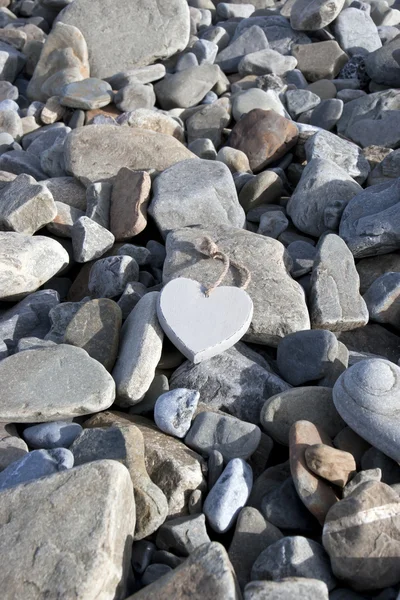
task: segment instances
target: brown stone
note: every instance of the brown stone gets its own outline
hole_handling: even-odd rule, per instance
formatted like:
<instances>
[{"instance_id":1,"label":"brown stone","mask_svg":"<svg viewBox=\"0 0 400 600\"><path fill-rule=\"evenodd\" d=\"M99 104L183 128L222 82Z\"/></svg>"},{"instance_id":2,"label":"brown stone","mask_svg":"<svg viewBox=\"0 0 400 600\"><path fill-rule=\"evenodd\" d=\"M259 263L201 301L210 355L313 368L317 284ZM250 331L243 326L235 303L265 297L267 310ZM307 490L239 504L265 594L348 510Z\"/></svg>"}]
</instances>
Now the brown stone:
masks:
<instances>
[{"instance_id":1,"label":"brown stone","mask_svg":"<svg viewBox=\"0 0 400 600\"><path fill-rule=\"evenodd\" d=\"M102 108L91 109L86 111L85 120L85 124L87 125L91 124L94 118L99 115L107 117L111 117L115 119L123 113L113 104L112 104Z\"/></svg>"},{"instance_id":2,"label":"brown stone","mask_svg":"<svg viewBox=\"0 0 400 600\"><path fill-rule=\"evenodd\" d=\"M286 154L290 148L296 144L298 134L298 130L295 124L291 121L279 115L275 111L259 109L253 109L241 118L239 122L235 125L228 140L227 145L242 151L246 154L249 160L250 166L253 172L259 172L271 163L277 160Z\"/></svg>"},{"instance_id":3,"label":"brown stone","mask_svg":"<svg viewBox=\"0 0 400 600\"><path fill-rule=\"evenodd\" d=\"M309 82L314 82L323 79L334 79L341 69L348 61L348 57L336 41L330 40L329 41L319 42L312 44L300 44L292 46L292 53L298 62L297 67L303 74Z\"/></svg>"},{"instance_id":4,"label":"brown stone","mask_svg":"<svg viewBox=\"0 0 400 600\"><path fill-rule=\"evenodd\" d=\"M314 473L336 485L344 487L352 476L356 473L356 464L354 458L350 453L341 451L324 444L316 444L306 448L305 452L305 456L307 467Z\"/></svg>"},{"instance_id":5,"label":"brown stone","mask_svg":"<svg viewBox=\"0 0 400 600\"><path fill-rule=\"evenodd\" d=\"M110 229L117 241L124 241L138 234L145 229L147 222L147 206L150 198L151 180L150 175L144 171L134 171L126 167L122 167L119 171L114 180L111 199L110 216Z\"/></svg>"},{"instance_id":6,"label":"brown stone","mask_svg":"<svg viewBox=\"0 0 400 600\"><path fill-rule=\"evenodd\" d=\"M328 510L339 500L333 488L313 473L307 466L305 456L305 452L308 447L315 444L323 444L331 446L331 441L321 428L317 428L314 424L308 421L298 421L291 426L289 437L290 464L293 480L297 491L301 500L308 509L318 520L323 525Z\"/></svg>"},{"instance_id":7,"label":"brown stone","mask_svg":"<svg viewBox=\"0 0 400 600\"><path fill-rule=\"evenodd\" d=\"M328 513L324 524L322 541L325 549L330 556L332 568L335 575L356 590L374 590L397 585L400 581L400 502L398 494L383 482L368 481L357 486L353 493L333 506Z\"/></svg>"},{"instance_id":8,"label":"brown stone","mask_svg":"<svg viewBox=\"0 0 400 600\"><path fill-rule=\"evenodd\" d=\"M117 355L118 351L120 331L122 323L122 313L120 308L117 303L110 299L104 298L88 301L79 309L70 322L65 332L64 339L64 343L80 347L87 351L90 356L100 362L109 372L113 368Z\"/></svg>"},{"instance_id":9,"label":"brown stone","mask_svg":"<svg viewBox=\"0 0 400 600\"><path fill-rule=\"evenodd\" d=\"M48 98L45 105L41 112L40 118L43 123L47 125L54 123L63 119L67 112L66 108L60 104L58 96Z\"/></svg>"}]
</instances>

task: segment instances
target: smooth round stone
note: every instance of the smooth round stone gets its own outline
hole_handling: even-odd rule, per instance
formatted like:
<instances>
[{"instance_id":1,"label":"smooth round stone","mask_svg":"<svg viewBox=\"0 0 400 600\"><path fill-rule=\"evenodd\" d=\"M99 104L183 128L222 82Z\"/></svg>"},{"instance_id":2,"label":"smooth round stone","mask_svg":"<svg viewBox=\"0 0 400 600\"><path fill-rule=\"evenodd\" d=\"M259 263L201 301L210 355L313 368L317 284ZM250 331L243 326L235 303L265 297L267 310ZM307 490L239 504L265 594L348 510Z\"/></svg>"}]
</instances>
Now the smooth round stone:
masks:
<instances>
[{"instance_id":1,"label":"smooth round stone","mask_svg":"<svg viewBox=\"0 0 400 600\"><path fill-rule=\"evenodd\" d=\"M243 460L239 458L235 458L229 462L219 478L209 493L206 499L203 507L203 511L212 529L219 533L223 533L229 530L233 525L240 511L245 505L250 494L253 482L253 475L251 467Z\"/></svg>"},{"instance_id":2,"label":"smooth round stone","mask_svg":"<svg viewBox=\"0 0 400 600\"><path fill-rule=\"evenodd\" d=\"M24 438L31 448L40 449L65 448L69 448L82 431L82 427L77 423L72 423L60 421L57 422L45 423L29 427L24 430L23 435Z\"/></svg>"},{"instance_id":3,"label":"smooth round stone","mask_svg":"<svg viewBox=\"0 0 400 600\"><path fill-rule=\"evenodd\" d=\"M142 585L146 586L156 581L160 578L172 571L172 569L169 565L155 563L148 566L145 571L142 577Z\"/></svg>"},{"instance_id":4,"label":"smooth round stone","mask_svg":"<svg viewBox=\"0 0 400 600\"><path fill-rule=\"evenodd\" d=\"M300 577L292 577L279 582L269 581L255 581L250 583L245 587L244 594L244 600L315 600L330 600L328 589L325 583L317 579ZM347 597L339 600L357 600Z\"/></svg>"},{"instance_id":5,"label":"smooth round stone","mask_svg":"<svg viewBox=\"0 0 400 600\"><path fill-rule=\"evenodd\" d=\"M111 103L113 97L113 93L110 84L102 80L94 78L90 78L70 83L64 86L60 100L61 105L73 108L88 110L101 108Z\"/></svg>"},{"instance_id":6,"label":"smooth round stone","mask_svg":"<svg viewBox=\"0 0 400 600\"><path fill-rule=\"evenodd\" d=\"M164 432L179 438L183 438L188 431L191 425L191 420L197 406L200 396L199 392L182 388L177 388L161 395L156 401L154 409L154 419L157 426Z\"/></svg>"},{"instance_id":7,"label":"smooth round stone","mask_svg":"<svg viewBox=\"0 0 400 600\"><path fill-rule=\"evenodd\" d=\"M371 444L396 461L400 462L400 431L399 408L400 380L400 367L385 359L374 358L360 361L346 370L338 379L333 389L333 401L339 413L348 425L357 433Z\"/></svg>"},{"instance_id":8,"label":"smooth round stone","mask_svg":"<svg viewBox=\"0 0 400 600\"><path fill-rule=\"evenodd\" d=\"M354 458L350 453L341 451L324 444L317 444L306 447L305 456L307 467L317 475L327 480L340 487L344 487L348 481L356 472L356 464Z\"/></svg>"},{"instance_id":9,"label":"smooth round stone","mask_svg":"<svg viewBox=\"0 0 400 600\"><path fill-rule=\"evenodd\" d=\"M71 469L74 463L74 458L72 453L64 447L50 450L33 450L18 460L12 463L0 473L0 491L6 490L19 484L28 482L43 477L57 473L64 470Z\"/></svg>"},{"instance_id":10,"label":"smooth round stone","mask_svg":"<svg viewBox=\"0 0 400 600\"><path fill-rule=\"evenodd\" d=\"M363 296L367 306L371 320L381 323L387 323L400 328L400 272L389 272L384 274L373 282L367 291Z\"/></svg>"},{"instance_id":11,"label":"smooth round stone","mask_svg":"<svg viewBox=\"0 0 400 600\"><path fill-rule=\"evenodd\" d=\"M337 98L322 100L318 106L312 111L310 122L311 125L316 126L329 131L333 129L342 115L344 105L343 101Z\"/></svg>"},{"instance_id":12,"label":"smooth round stone","mask_svg":"<svg viewBox=\"0 0 400 600\"><path fill-rule=\"evenodd\" d=\"M325 0L315 0L311 2L308 0L296 0L292 6L290 17L290 22L292 29L300 31L316 31L324 28L336 19L342 9L344 4L344 0L335 0L328 2Z\"/></svg>"},{"instance_id":13,"label":"smooth round stone","mask_svg":"<svg viewBox=\"0 0 400 600\"><path fill-rule=\"evenodd\" d=\"M331 80L325 79L320 80L312 83L306 88L314 94L320 97L321 100L329 99L331 98L335 98L337 94L337 89L335 85Z\"/></svg>"}]
</instances>

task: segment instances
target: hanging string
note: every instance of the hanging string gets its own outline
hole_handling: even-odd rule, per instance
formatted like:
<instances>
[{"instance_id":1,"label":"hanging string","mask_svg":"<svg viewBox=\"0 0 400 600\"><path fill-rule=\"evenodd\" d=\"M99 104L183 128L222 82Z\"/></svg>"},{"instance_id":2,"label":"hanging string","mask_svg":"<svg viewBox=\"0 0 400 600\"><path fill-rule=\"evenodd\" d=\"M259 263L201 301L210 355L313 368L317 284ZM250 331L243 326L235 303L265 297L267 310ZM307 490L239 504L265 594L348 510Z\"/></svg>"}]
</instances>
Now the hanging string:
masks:
<instances>
[{"instance_id":1,"label":"hanging string","mask_svg":"<svg viewBox=\"0 0 400 600\"><path fill-rule=\"evenodd\" d=\"M231 259L223 252L219 249L217 245L210 237L206 236L203 240L199 248L202 253L213 259L222 261L224 269L218 279L210 286L206 289L205 294L207 298L210 295L212 291L216 289L222 282L225 278L229 270L230 264L240 272L242 272L242 276L244 280L242 284L239 288L245 290L251 282L251 274L249 270L246 266L242 265Z\"/></svg>"}]
</instances>

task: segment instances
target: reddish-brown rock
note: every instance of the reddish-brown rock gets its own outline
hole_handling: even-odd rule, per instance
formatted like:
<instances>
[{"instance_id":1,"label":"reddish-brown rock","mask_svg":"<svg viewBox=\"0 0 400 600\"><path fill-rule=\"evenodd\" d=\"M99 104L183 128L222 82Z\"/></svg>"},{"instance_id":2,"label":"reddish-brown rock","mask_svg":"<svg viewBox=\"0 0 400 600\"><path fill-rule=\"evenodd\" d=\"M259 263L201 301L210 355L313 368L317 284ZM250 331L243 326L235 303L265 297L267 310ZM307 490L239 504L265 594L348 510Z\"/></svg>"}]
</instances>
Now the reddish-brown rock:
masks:
<instances>
[{"instance_id":1,"label":"reddish-brown rock","mask_svg":"<svg viewBox=\"0 0 400 600\"><path fill-rule=\"evenodd\" d=\"M301 500L308 509L318 520L323 525L326 515L330 508L338 501L338 497L332 487L326 482L316 475L308 468L305 457L306 449L310 446L316 444L324 444L328 446L332 446L330 439L321 428L317 428L312 422L304 421L298 421L292 425L289 436L290 464L291 472L295 486Z\"/></svg>"},{"instance_id":2,"label":"reddish-brown rock","mask_svg":"<svg viewBox=\"0 0 400 600\"><path fill-rule=\"evenodd\" d=\"M296 144L298 136L298 130L295 124L290 120L279 115L273 110L253 109L247 115L243 116L240 120L234 127L228 140L227 145L242 151L246 154L249 160L250 166L253 172L259 172L271 163L277 160L286 154L292 146Z\"/></svg>"},{"instance_id":3,"label":"reddish-brown rock","mask_svg":"<svg viewBox=\"0 0 400 600\"><path fill-rule=\"evenodd\" d=\"M111 199L110 216L110 229L117 241L124 241L138 234L145 229L147 222L147 206L150 196L151 182L150 175L144 171L134 171L127 167L123 167L119 171L114 181Z\"/></svg>"},{"instance_id":4,"label":"reddish-brown rock","mask_svg":"<svg viewBox=\"0 0 400 600\"><path fill-rule=\"evenodd\" d=\"M356 464L353 455L348 452L341 451L324 444L316 444L306 448L305 452L305 456L307 467L314 473L340 487L344 487L352 476L356 473Z\"/></svg>"}]
</instances>

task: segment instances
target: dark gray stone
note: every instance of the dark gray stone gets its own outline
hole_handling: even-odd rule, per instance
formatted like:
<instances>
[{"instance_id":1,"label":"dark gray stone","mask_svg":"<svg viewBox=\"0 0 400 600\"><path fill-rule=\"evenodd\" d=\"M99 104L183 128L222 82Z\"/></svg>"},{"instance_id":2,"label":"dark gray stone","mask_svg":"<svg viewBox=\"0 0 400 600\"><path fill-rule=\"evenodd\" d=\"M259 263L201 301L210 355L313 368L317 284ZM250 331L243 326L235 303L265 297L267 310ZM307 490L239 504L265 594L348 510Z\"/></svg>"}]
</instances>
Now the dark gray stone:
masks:
<instances>
[{"instance_id":1,"label":"dark gray stone","mask_svg":"<svg viewBox=\"0 0 400 600\"><path fill-rule=\"evenodd\" d=\"M262 29L268 41L270 48L279 52L284 55L292 54L292 49L295 44L309 44L311 41L309 37L302 32L295 31L290 25L289 21L284 17L280 15L273 15L269 16L252 16L246 19L242 19L235 30L234 40L245 30L253 26L257 26Z\"/></svg>"},{"instance_id":2,"label":"dark gray stone","mask_svg":"<svg viewBox=\"0 0 400 600\"><path fill-rule=\"evenodd\" d=\"M126 256L110 256L96 261L90 271L88 287L91 294L95 297L107 297L111 298L121 295L127 284L132 281L137 281L139 274L139 268L136 262L133 258Z\"/></svg>"},{"instance_id":3,"label":"dark gray stone","mask_svg":"<svg viewBox=\"0 0 400 600\"><path fill-rule=\"evenodd\" d=\"M331 3L327 3L323 0L319 0L311 3L306 0L297 0L291 5L290 16L290 23L293 29L301 31L317 31L324 28L337 18L344 5L344 0L336 0Z\"/></svg>"},{"instance_id":4,"label":"dark gray stone","mask_svg":"<svg viewBox=\"0 0 400 600\"><path fill-rule=\"evenodd\" d=\"M196 106L204 97L217 83L221 72L217 65L202 64L203 65L186 69L173 74L168 74L160 81L154 85L154 90L158 101L162 109L167 110L175 108L186 108Z\"/></svg>"},{"instance_id":5,"label":"dark gray stone","mask_svg":"<svg viewBox=\"0 0 400 600\"><path fill-rule=\"evenodd\" d=\"M110 208L112 188L112 184L106 181L89 184L86 190L86 199L87 201L86 216L90 218L106 229L109 229L110 223Z\"/></svg>"},{"instance_id":6,"label":"dark gray stone","mask_svg":"<svg viewBox=\"0 0 400 600\"><path fill-rule=\"evenodd\" d=\"M148 566L145 571L142 577L141 581L144 586L147 586L168 574L172 571L171 567L165 564L154 563Z\"/></svg>"},{"instance_id":7,"label":"dark gray stone","mask_svg":"<svg viewBox=\"0 0 400 600\"><path fill-rule=\"evenodd\" d=\"M156 550L156 545L152 542L145 540L139 540L133 544L131 561L134 571L140 574L144 572L149 565L154 554Z\"/></svg>"},{"instance_id":8,"label":"dark gray stone","mask_svg":"<svg viewBox=\"0 0 400 600\"><path fill-rule=\"evenodd\" d=\"M375 356L377 355L386 358L396 364L400 359L400 354L399 337L381 325L369 323L365 326L352 331L338 333L338 338L352 351L364 353L367 352Z\"/></svg>"},{"instance_id":9,"label":"dark gray stone","mask_svg":"<svg viewBox=\"0 0 400 600\"><path fill-rule=\"evenodd\" d=\"M40 158L37 156L22 150L13 150L0 155L0 170L6 171L17 175L22 174L26 174L32 176L38 181L43 180L48 178L48 174L43 171L41 164Z\"/></svg>"},{"instance_id":10,"label":"dark gray stone","mask_svg":"<svg viewBox=\"0 0 400 600\"><path fill-rule=\"evenodd\" d=\"M224 460L222 454L217 450L211 450L208 456L208 490L210 491L220 476L223 470L224 466Z\"/></svg>"},{"instance_id":11,"label":"dark gray stone","mask_svg":"<svg viewBox=\"0 0 400 600\"><path fill-rule=\"evenodd\" d=\"M246 55L265 49L269 48L268 40L263 30L254 23L247 28L233 39L227 47L220 51L216 58L215 63L220 66L225 73L232 73L237 72L240 62Z\"/></svg>"},{"instance_id":12,"label":"dark gray stone","mask_svg":"<svg viewBox=\"0 0 400 600\"><path fill-rule=\"evenodd\" d=\"M188 556L202 544L210 543L210 539L207 533L206 528L205 518L204 514L201 514L169 520L161 526L157 533L156 544L159 549L174 552L182 556Z\"/></svg>"},{"instance_id":13,"label":"dark gray stone","mask_svg":"<svg viewBox=\"0 0 400 600\"><path fill-rule=\"evenodd\" d=\"M314 108L311 114L310 124L321 128L328 131L331 131L339 120L342 114L344 105L343 101L337 98L322 100L316 108Z\"/></svg>"},{"instance_id":14,"label":"dark gray stone","mask_svg":"<svg viewBox=\"0 0 400 600\"><path fill-rule=\"evenodd\" d=\"M75 260L80 263L84 263L99 258L106 252L112 248L115 239L113 234L105 228L100 225L95 221L86 216L82 216L74 222L72 229L72 242Z\"/></svg>"},{"instance_id":15,"label":"dark gray stone","mask_svg":"<svg viewBox=\"0 0 400 600\"><path fill-rule=\"evenodd\" d=\"M367 72L373 81L386 87L400 88L400 66L399 62L395 60L393 54L400 51L400 40L398 36L396 38L388 42L381 48L377 49L368 55L365 62Z\"/></svg>"},{"instance_id":16,"label":"dark gray stone","mask_svg":"<svg viewBox=\"0 0 400 600\"><path fill-rule=\"evenodd\" d=\"M361 461L361 467L365 473L365 471L380 471L381 475L380 480L388 485L399 484L400 482L400 465L395 461L379 450L377 448L371 447L363 455Z\"/></svg>"},{"instance_id":17,"label":"dark gray stone","mask_svg":"<svg viewBox=\"0 0 400 600\"><path fill-rule=\"evenodd\" d=\"M261 501L261 511L265 518L276 527L281 529L299 533L308 533L315 532L318 528L318 524L316 520L310 512L306 508L300 499L291 476L282 483L266 485L264 494Z\"/></svg>"},{"instance_id":18,"label":"dark gray stone","mask_svg":"<svg viewBox=\"0 0 400 600\"><path fill-rule=\"evenodd\" d=\"M374 281L363 296L367 306L371 320L377 322L390 324L396 327L400 327L400 273L394 272L389 272L384 274Z\"/></svg>"},{"instance_id":19,"label":"dark gray stone","mask_svg":"<svg viewBox=\"0 0 400 600\"><path fill-rule=\"evenodd\" d=\"M292 242L288 245L287 250L291 257L293 262L290 272L291 272L292 277L296 279L308 273L312 270L316 253L315 247L306 242L300 240Z\"/></svg>"}]
</instances>

